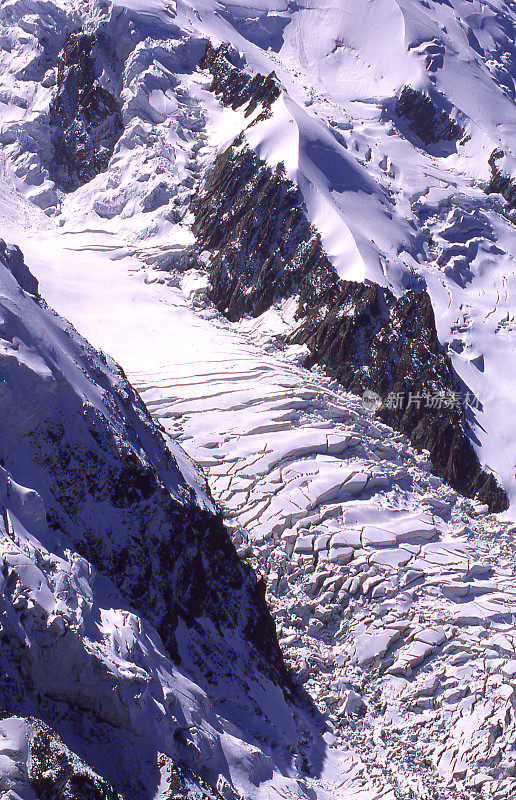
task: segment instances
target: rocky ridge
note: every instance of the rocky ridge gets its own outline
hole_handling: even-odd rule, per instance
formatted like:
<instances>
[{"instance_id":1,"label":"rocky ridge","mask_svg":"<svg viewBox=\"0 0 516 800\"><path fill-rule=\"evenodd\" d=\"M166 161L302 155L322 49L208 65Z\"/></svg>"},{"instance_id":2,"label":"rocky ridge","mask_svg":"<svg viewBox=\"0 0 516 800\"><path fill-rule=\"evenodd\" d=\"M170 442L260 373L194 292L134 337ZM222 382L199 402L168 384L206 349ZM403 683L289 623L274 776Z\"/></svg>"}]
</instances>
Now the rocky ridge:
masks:
<instances>
[{"instance_id":1,"label":"rocky ridge","mask_svg":"<svg viewBox=\"0 0 516 800\"><path fill-rule=\"evenodd\" d=\"M426 291L411 291L397 300L390 291L373 284L361 284L340 280L323 251L319 236L307 220L300 191L284 175L279 165L274 172L238 142L216 158L191 206L195 219L193 226L199 249L209 251L210 297L219 310L233 321L247 314L258 316L278 301L298 292L299 296L297 315L300 322L290 338L296 343L308 345L310 353L305 365L321 364L349 390L360 394L371 389L384 400L380 418L407 434L416 446L429 450L435 472L468 497L476 496L495 510L507 508L507 498L492 476L482 470L466 431L459 384L450 362L438 340L430 299ZM388 395L400 399L393 407L385 402ZM440 396L441 403L430 400ZM452 396L451 406L445 397Z\"/></svg>"},{"instance_id":2,"label":"rocky ridge","mask_svg":"<svg viewBox=\"0 0 516 800\"><path fill-rule=\"evenodd\" d=\"M441 142L455 142L464 134L458 122L450 117L445 111L438 108L429 96L409 86L405 86L396 101L395 108L395 114L405 120L410 130L418 136L426 147Z\"/></svg>"},{"instance_id":3,"label":"rocky ridge","mask_svg":"<svg viewBox=\"0 0 516 800\"><path fill-rule=\"evenodd\" d=\"M50 173L57 185L66 191L73 191L107 168L115 146L124 129L121 109L115 97L99 83L95 63L95 53L100 35L79 31L69 36L59 56L56 93L50 106L50 127L53 152L50 164Z\"/></svg>"},{"instance_id":4,"label":"rocky ridge","mask_svg":"<svg viewBox=\"0 0 516 800\"><path fill-rule=\"evenodd\" d=\"M210 90L215 93L222 103L229 106L235 110L245 105L245 116L251 115L259 105L268 109L280 95L280 90L273 72L266 76L258 73L252 77L232 63L230 47L223 44L216 48L209 42L205 53L199 64L202 69L207 69L213 77Z\"/></svg>"}]
</instances>

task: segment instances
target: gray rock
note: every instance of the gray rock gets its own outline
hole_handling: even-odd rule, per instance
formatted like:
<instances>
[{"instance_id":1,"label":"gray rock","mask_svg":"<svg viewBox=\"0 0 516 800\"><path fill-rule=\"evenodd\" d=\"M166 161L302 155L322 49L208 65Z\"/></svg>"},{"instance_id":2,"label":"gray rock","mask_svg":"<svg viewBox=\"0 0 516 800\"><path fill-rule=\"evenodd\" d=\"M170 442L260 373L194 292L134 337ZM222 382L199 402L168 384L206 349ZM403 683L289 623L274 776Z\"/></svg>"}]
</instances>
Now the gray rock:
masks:
<instances>
[{"instance_id":1,"label":"gray rock","mask_svg":"<svg viewBox=\"0 0 516 800\"><path fill-rule=\"evenodd\" d=\"M101 86L97 77L95 65L95 53L101 44L100 34L87 34L80 31L70 35L59 57L57 90L50 109L51 136L53 151L50 172L56 183L66 191L72 191L106 169L116 144L123 130L122 115L120 105L113 95Z\"/></svg>"}]
</instances>

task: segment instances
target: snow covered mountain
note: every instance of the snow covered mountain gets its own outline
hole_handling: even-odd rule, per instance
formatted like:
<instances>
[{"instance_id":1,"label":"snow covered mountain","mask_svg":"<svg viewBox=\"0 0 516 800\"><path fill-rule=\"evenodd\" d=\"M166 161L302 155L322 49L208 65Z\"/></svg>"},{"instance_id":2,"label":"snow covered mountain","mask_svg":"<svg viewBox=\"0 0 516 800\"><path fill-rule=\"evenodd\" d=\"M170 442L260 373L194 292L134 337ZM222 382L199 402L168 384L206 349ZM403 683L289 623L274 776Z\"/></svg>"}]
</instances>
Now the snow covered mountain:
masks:
<instances>
[{"instance_id":1,"label":"snow covered mountain","mask_svg":"<svg viewBox=\"0 0 516 800\"><path fill-rule=\"evenodd\" d=\"M512 798L516 793L514 502L516 496L515 209L516 200L515 8L502 0L348 0L344 3L150 0L5 0L0 5L0 236L21 247L36 281L16 247L0 244L0 454L3 474L2 707L0 786L11 797L87 797L360 798Z\"/></svg>"},{"instance_id":2,"label":"snow covered mountain","mask_svg":"<svg viewBox=\"0 0 516 800\"><path fill-rule=\"evenodd\" d=\"M291 683L280 654L273 623L264 603L264 588L237 556L200 472L176 444L166 441L117 366L91 347L37 296L37 284L23 263L19 250L1 245L2 380L1 397L2 503L2 711L65 727L70 738L80 709L85 719L80 723L91 727L86 752L95 765L105 725L111 726L112 765L102 768L124 793L149 792L145 785L178 755L202 772L208 751L222 751L219 736L202 731L198 722L217 719L202 685L222 694L228 720L240 720L243 696L249 721L264 708L263 694L276 695L280 707ZM34 748L46 734L39 726L20 722L14 733L19 740L33 732L27 763L32 765ZM53 796L60 782L59 774L45 790ZM207 775L216 784L213 756ZM164 774L162 792L170 788Z\"/></svg>"}]
</instances>

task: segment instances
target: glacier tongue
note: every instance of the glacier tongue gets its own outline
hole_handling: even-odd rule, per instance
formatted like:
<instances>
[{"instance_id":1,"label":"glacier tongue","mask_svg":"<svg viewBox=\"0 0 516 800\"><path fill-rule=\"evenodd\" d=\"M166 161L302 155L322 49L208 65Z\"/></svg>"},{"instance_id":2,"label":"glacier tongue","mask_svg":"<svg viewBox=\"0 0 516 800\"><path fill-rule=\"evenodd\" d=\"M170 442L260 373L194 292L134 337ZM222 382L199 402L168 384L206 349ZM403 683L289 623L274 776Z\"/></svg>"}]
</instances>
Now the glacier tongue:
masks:
<instances>
[{"instance_id":1,"label":"glacier tongue","mask_svg":"<svg viewBox=\"0 0 516 800\"><path fill-rule=\"evenodd\" d=\"M155 272L128 274L124 261L112 261L94 250L78 258L66 274L80 289L81 302L61 294L55 266L41 264L42 287L78 326L120 359L153 416L203 466L216 500L221 504L239 552L266 576L267 594L287 660L328 721L331 731L328 770L307 782L319 795L350 796L358 790L380 797L390 786L393 796L466 797L478 785L490 785L504 799L513 791L511 748L513 724L511 656L514 606L514 575L510 524L486 513L486 509L459 496L429 472L427 459L410 448L406 439L371 417L359 400L317 371L308 372L299 366L300 348L282 345L283 317L289 318L289 301L257 319L231 325L205 302L206 280L190 271L170 276L170 285L154 281ZM92 269L102 277L105 311L93 319L89 313L99 289L90 280ZM52 242L52 263L57 265L66 236ZM111 314L116 299L132 313ZM495 730L498 748L491 752Z\"/></svg>"}]
</instances>

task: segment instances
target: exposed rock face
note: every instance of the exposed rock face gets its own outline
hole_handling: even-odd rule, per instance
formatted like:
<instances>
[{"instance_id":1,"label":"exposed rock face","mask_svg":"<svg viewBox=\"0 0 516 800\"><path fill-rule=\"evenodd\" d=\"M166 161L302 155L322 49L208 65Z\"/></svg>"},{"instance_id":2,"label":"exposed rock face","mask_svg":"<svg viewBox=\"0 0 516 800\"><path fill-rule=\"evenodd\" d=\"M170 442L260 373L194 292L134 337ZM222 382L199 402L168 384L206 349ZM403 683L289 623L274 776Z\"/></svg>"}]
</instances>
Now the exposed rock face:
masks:
<instances>
[{"instance_id":1,"label":"exposed rock face","mask_svg":"<svg viewBox=\"0 0 516 800\"><path fill-rule=\"evenodd\" d=\"M96 74L94 53L98 44L97 35L77 32L70 35L59 57L57 84L57 92L50 109L51 134L53 153L50 172L57 184L66 191L72 191L106 169L116 144L123 130L122 114L119 104L112 94L100 85Z\"/></svg>"},{"instance_id":2,"label":"exposed rock face","mask_svg":"<svg viewBox=\"0 0 516 800\"><path fill-rule=\"evenodd\" d=\"M491 170L491 180L486 190L487 194L496 193L501 194L507 202L507 210L510 212L516 212L516 180L509 175L505 173L497 166L497 162L504 157L503 151L499 149L495 149L488 160Z\"/></svg>"},{"instance_id":3,"label":"exposed rock face","mask_svg":"<svg viewBox=\"0 0 516 800\"><path fill-rule=\"evenodd\" d=\"M193 499L180 502L173 497L153 465L140 453L106 429L106 420L85 407L81 424L81 447L75 438L73 425L49 419L27 438L28 451L33 449L35 466L48 481L47 506L54 525L71 536L78 551L119 587L124 597L148 619L159 632L168 651L178 663L181 659L174 631L181 620L191 629L191 648L209 673L211 659L220 660L230 674L229 648L225 647L223 637L205 642L203 630L195 623L198 618L208 618L219 631L229 629L239 633L253 647L263 669L276 679L283 678L284 670L273 626L265 604L265 587L238 558L220 517L198 507Z\"/></svg>"},{"instance_id":4,"label":"exposed rock face","mask_svg":"<svg viewBox=\"0 0 516 800\"><path fill-rule=\"evenodd\" d=\"M53 800L57 795L68 800L123 800L122 796L108 783L97 775L75 756L47 729L41 727L34 734L30 743L28 763L28 776L30 785L39 800Z\"/></svg>"},{"instance_id":5,"label":"exposed rock face","mask_svg":"<svg viewBox=\"0 0 516 800\"><path fill-rule=\"evenodd\" d=\"M319 237L307 220L299 190L283 176L281 166L273 172L244 147L232 147L219 156L192 204L195 221L193 228L200 250L212 250L210 297L221 312L233 321L247 314L258 316L276 301L299 291L298 316L302 323L292 336L295 342L306 344L310 350L307 365L321 364L349 390L360 394L368 388L383 396L402 394L400 406L379 410L382 419L408 435L415 446L429 450L435 472L466 496L478 498L497 511L507 508L507 497L492 476L482 471L466 432L458 385L449 360L438 340L429 294L409 292L398 300L387 290L377 285L340 281L323 251ZM437 406L430 398L438 394L454 397L454 402Z\"/></svg>"},{"instance_id":6,"label":"exposed rock face","mask_svg":"<svg viewBox=\"0 0 516 800\"><path fill-rule=\"evenodd\" d=\"M65 800L125 800L125 796L116 791L112 785L93 770L64 744L53 731L40 723L36 723L28 748L27 771L28 783L39 800L53 800L57 797L61 797ZM168 763L168 797L172 800L222 800L222 796L199 776L195 775L183 765Z\"/></svg>"},{"instance_id":7,"label":"exposed rock face","mask_svg":"<svg viewBox=\"0 0 516 800\"><path fill-rule=\"evenodd\" d=\"M92 348L70 327L44 306L23 293L0 262L2 334L0 405L0 452L7 470L21 484L31 475L31 486L44 500L47 518L59 535L117 585L124 597L157 628L170 654L179 662L180 649L175 633L179 623L189 629L187 650L208 677L214 660L219 665L218 674L231 676L235 652L225 638L225 631L241 641L250 672L257 667L277 680L288 681L272 620L265 604L263 583L240 561L199 473L184 477L169 447L120 369ZM197 621L201 618L213 627L209 634Z\"/></svg>"},{"instance_id":8,"label":"exposed rock face","mask_svg":"<svg viewBox=\"0 0 516 800\"><path fill-rule=\"evenodd\" d=\"M302 199L298 189L284 178L280 165L274 173L246 148L240 149L230 148L219 156L209 173L200 192L194 197L191 208L195 216L194 229L200 248L213 251L211 263L211 299L230 320L236 320L246 314L257 316L271 306L276 298L288 296L297 290L301 278L321 257L319 239L300 210Z\"/></svg>"},{"instance_id":9,"label":"exposed rock face","mask_svg":"<svg viewBox=\"0 0 516 800\"><path fill-rule=\"evenodd\" d=\"M213 81L210 89L218 96L222 103L235 109L247 105L245 112L246 116L250 115L256 108L260 104L268 109L279 96L280 90L276 83L274 72L267 76L259 74L252 77L236 67L231 61L230 50L227 45L222 45L216 49L209 43L206 52L200 63L201 67L210 71L213 76Z\"/></svg>"},{"instance_id":10,"label":"exposed rock face","mask_svg":"<svg viewBox=\"0 0 516 800\"><path fill-rule=\"evenodd\" d=\"M53 728L39 719L28 717L3 715L0 724L2 743L0 752L2 763L1 786L6 796L36 798L40 800L54 800L58 797L64 800L125 800L132 795L119 791L94 768L69 747ZM160 759L166 785L167 797L171 800L222 800L222 795L184 765L177 763L161 754ZM106 740L99 747L106 745Z\"/></svg>"},{"instance_id":11,"label":"exposed rock face","mask_svg":"<svg viewBox=\"0 0 516 800\"><path fill-rule=\"evenodd\" d=\"M443 111L438 109L431 99L423 93L409 86L405 86L397 100L395 108L396 115L406 120L409 129L419 137L426 146L443 141L456 141L462 135L462 131L458 123L452 119Z\"/></svg>"},{"instance_id":12,"label":"exposed rock face","mask_svg":"<svg viewBox=\"0 0 516 800\"><path fill-rule=\"evenodd\" d=\"M294 336L295 342L307 344L311 352L306 366L320 363L350 391L361 394L367 389L377 392L385 401L378 414L383 421L406 434L415 446L429 450L435 472L464 495L477 498L499 512L507 507L507 497L492 476L481 470L474 450L466 434L458 384L450 362L438 340L432 306L428 293L410 291L397 300L388 290L373 284L364 284L338 280L331 274L324 275L324 263L303 281L300 288L300 313L304 319Z\"/></svg>"}]
</instances>

